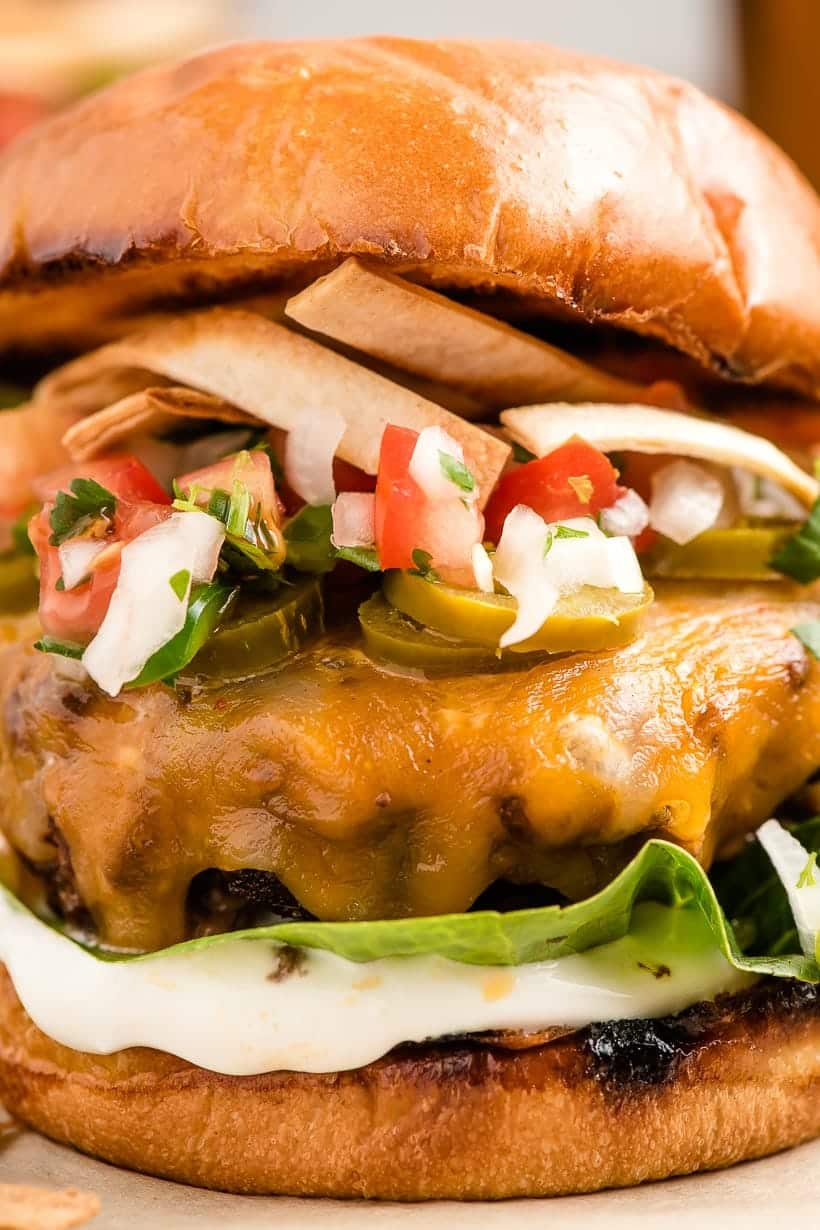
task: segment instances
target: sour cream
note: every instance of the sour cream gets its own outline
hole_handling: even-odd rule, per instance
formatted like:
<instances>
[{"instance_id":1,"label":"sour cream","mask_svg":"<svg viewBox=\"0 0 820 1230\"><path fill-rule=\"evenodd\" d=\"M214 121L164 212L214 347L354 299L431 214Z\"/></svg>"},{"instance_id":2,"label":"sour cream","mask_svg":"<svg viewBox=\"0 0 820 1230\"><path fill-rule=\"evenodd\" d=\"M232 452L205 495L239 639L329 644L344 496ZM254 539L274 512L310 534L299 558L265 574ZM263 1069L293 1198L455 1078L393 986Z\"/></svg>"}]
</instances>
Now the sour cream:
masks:
<instances>
[{"instance_id":1,"label":"sour cream","mask_svg":"<svg viewBox=\"0 0 820 1230\"><path fill-rule=\"evenodd\" d=\"M23 1006L40 1029L58 1043L86 1052L106 1055L134 1045L158 1049L220 1074L249 1075L279 1070L320 1073L358 1068L382 1056L399 1043L486 1030L585 1026L593 1021L664 1016L722 992L740 989L752 981L725 960L700 914L649 903L637 907L629 936L582 954L517 966L471 966L436 956L398 957L355 963L321 950L296 950L267 940L230 937L198 948L189 946L144 957L113 961L100 959L38 920L6 894L0 892L0 952Z\"/></svg>"}]
</instances>

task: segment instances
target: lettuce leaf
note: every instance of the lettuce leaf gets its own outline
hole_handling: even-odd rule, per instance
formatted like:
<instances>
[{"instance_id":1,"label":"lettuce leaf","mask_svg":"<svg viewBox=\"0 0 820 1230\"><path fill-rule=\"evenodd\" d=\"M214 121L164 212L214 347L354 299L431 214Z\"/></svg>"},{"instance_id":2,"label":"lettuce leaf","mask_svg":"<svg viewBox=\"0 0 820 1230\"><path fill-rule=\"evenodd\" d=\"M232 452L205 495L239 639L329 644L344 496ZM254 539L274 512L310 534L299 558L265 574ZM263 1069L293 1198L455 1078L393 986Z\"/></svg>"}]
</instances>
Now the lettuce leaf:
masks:
<instances>
[{"instance_id":1,"label":"lettuce leaf","mask_svg":"<svg viewBox=\"0 0 820 1230\"><path fill-rule=\"evenodd\" d=\"M785 893L758 842L751 841L738 857L714 874L714 885L694 858L676 846L661 840L650 840L610 885L594 896L572 905L528 909L502 914L489 911L424 918L351 923L287 922L189 941L163 951L180 953L240 940L284 943L292 946L323 949L357 963L389 957L435 954L460 962L482 965L513 965L562 957L615 941L630 933L635 906L644 900L699 913L708 926L716 945L735 968L752 973L820 982L820 965L801 954ZM808 850L820 850L820 817L793 830ZM102 960L149 960L154 954L136 956L91 949Z\"/></svg>"}]
</instances>

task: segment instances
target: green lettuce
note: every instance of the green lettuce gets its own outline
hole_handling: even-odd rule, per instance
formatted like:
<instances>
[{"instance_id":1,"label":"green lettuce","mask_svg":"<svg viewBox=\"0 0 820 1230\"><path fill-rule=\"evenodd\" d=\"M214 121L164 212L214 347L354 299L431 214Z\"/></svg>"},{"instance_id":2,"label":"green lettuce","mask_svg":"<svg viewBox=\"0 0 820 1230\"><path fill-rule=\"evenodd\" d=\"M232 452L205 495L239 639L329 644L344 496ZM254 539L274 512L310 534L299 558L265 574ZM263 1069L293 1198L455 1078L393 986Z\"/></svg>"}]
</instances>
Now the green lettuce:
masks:
<instances>
[{"instance_id":1,"label":"green lettuce","mask_svg":"<svg viewBox=\"0 0 820 1230\"><path fill-rule=\"evenodd\" d=\"M648 901L696 913L707 925L715 944L734 967L753 974L795 978L820 983L820 965L801 954L785 892L758 842L750 842L739 856L709 877L690 854L663 840L650 840L610 885L591 898L570 905L528 909L502 914L489 911L424 918L351 923L289 922L189 941L163 951L181 953L239 940L276 942L298 947L323 949L357 963L381 958L436 954L459 962L481 965L513 965L567 956L619 940L631 932L636 905ZM808 851L820 851L820 817L793 830ZM153 956L128 956L92 949L101 960L146 960Z\"/></svg>"}]
</instances>

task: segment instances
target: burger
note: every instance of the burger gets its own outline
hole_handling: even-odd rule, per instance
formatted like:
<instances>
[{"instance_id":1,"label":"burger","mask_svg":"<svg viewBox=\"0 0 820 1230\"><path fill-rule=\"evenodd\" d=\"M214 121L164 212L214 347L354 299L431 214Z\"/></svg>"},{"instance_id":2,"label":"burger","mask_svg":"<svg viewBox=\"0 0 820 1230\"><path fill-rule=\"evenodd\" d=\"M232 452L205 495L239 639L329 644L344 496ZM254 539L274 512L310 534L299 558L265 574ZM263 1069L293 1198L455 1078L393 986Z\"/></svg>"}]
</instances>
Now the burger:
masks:
<instances>
[{"instance_id":1,"label":"burger","mask_svg":"<svg viewBox=\"0 0 820 1230\"><path fill-rule=\"evenodd\" d=\"M688 85L651 72L529 44L376 40L231 46L144 72L55 115L11 145L0 162L0 345L22 400L0 414L3 652L0 668L0 960L0 1095L11 1113L59 1142L149 1174L228 1191L410 1199L539 1196L627 1185L759 1157L820 1135L820 830L813 779L820 764L820 507L813 463L820 422L820 206L798 171L756 130ZM38 614L26 613L37 574Z\"/></svg>"}]
</instances>

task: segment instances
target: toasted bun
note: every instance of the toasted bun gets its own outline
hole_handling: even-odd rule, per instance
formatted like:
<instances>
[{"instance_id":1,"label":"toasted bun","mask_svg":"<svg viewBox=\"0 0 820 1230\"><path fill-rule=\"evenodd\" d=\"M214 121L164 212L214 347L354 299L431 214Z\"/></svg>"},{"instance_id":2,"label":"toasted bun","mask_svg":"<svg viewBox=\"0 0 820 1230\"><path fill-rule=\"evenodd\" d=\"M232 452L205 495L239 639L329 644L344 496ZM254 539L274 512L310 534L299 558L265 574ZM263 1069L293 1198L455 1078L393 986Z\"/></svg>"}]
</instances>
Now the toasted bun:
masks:
<instances>
[{"instance_id":1,"label":"toasted bun","mask_svg":"<svg viewBox=\"0 0 820 1230\"><path fill-rule=\"evenodd\" d=\"M385 38L339 42L238 44L139 74L56 116L14 145L0 163L0 348L79 341L92 318L249 292L283 283L301 284L355 252L431 285L513 292L533 311L609 323L662 339L731 377L778 383L820 396L820 215L817 198L786 157L744 120L684 83L651 72L535 44L419 42Z\"/></svg>"},{"instance_id":2,"label":"toasted bun","mask_svg":"<svg viewBox=\"0 0 820 1230\"><path fill-rule=\"evenodd\" d=\"M218 1076L158 1052L134 1049L106 1058L75 1052L51 1042L30 1022L4 973L0 978L0 1095L11 1112L47 1134L114 1163L192 1184L242 1192L404 1199L513 1197L581 1192L724 1166L779 1150L820 1134L820 998L815 988L773 983L669 1019L598 1026L547 1045L516 1051L462 1043L406 1049L360 1070L327 1076L280 1073L242 1078Z\"/></svg>"}]
</instances>

